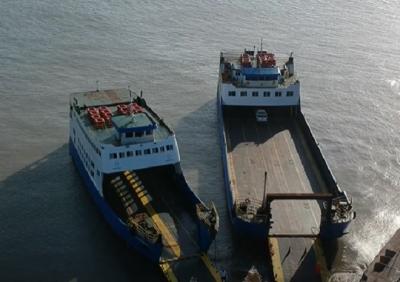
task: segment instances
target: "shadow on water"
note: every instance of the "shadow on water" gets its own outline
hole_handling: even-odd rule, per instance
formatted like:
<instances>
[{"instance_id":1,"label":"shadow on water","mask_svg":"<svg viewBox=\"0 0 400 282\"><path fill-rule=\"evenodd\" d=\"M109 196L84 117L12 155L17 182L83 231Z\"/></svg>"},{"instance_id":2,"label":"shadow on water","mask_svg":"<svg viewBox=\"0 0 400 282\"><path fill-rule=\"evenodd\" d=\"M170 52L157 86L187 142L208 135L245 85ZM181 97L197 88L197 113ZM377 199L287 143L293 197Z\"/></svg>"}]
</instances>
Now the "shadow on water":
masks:
<instances>
[{"instance_id":1,"label":"shadow on water","mask_svg":"<svg viewBox=\"0 0 400 282\"><path fill-rule=\"evenodd\" d=\"M181 119L175 128L181 155L181 160L184 173L189 185L196 194L206 203L213 201L218 210L220 218L220 229L216 241L211 247L208 253L212 261L216 264L217 268L226 270L231 281L242 281L253 264L266 279L270 275L267 259L265 242L256 242L248 238L241 238L234 235L231 225L227 208L226 195L223 179L223 169L217 117L216 99L212 99L188 114Z\"/></svg>"},{"instance_id":2,"label":"shadow on water","mask_svg":"<svg viewBox=\"0 0 400 282\"><path fill-rule=\"evenodd\" d=\"M127 249L125 243L116 236L109 227L96 207L89 194L84 187L68 153L68 145L65 144L53 152L10 176L0 183L0 220L1 224L0 235L0 249L2 253L0 257L0 276L2 281L153 281L157 281L161 279L158 268L147 262L133 251Z\"/></svg>"}]
</instances>

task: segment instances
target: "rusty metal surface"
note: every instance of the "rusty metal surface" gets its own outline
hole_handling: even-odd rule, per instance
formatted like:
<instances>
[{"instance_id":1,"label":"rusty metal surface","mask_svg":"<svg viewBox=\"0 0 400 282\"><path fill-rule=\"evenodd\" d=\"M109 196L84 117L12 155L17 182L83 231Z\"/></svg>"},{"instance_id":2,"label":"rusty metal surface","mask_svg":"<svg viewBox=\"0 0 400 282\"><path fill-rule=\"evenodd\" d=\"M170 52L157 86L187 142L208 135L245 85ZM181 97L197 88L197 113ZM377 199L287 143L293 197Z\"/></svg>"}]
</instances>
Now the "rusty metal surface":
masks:
<instances>
[{"instance_id":1,"label":"rusty metal surface","mask_svg":"<svg viewBox=\"0 0 400 282\"><path fill-rule=\"evenodd\" d=\"M267 124L257 123L254 117L250 114L244 117L224 116L226 132L228 139L228 152L232 161L231 171L234 176L233 189L236 198L250 198L262 201L263 197L265 170L268 174L267 183L267 199L272 196L271 213L273 222L270 233L277 237L283 272L286 281L320 281L320 275L314 271L316 263L316 255L314 251L314 239L319 232L322 200L331 197L316 165L305 142L301 132L294 119L270 118Z\"/></svg>"}]
</instances>

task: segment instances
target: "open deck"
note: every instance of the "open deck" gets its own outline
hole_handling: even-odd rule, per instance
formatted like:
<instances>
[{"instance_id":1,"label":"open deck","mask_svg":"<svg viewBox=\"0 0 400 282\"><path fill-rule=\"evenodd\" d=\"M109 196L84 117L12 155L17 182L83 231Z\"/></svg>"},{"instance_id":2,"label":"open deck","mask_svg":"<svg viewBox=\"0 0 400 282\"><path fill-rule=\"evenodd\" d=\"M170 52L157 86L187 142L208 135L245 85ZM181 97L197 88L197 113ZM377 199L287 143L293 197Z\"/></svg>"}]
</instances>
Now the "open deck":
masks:
<instances>
[{"instance_id":1,"label":"open deck","mask_svg":"<svg viewBox=\"0 0 400 282\"><path fill-rule=\"evenodd\" d=\"M175 172L173 166L166 166L149 169L139 170L132 172L127 171L117 177L124 186L128 186L129 194L133 196L134 201L138 208L138 213L145 213L150 217L152 222L160 232L162 240L163 248L160 259L160 267L167 280L172 282L183 281L189 281L195 277L198 281L220 281L219 275L215 267L206 254L202 253L198 244L198 228L194 217L195 215L191 209L190 204L186 201L173 176ZM118 193L112 185L105 185L105 194L107 199L112 205L116 212L126 221L126 216L121 211L121 203L118 202Z\"/></svg>"},{"instance_id":2,"label":"open deck","mask_svg":"<svg viewBox=\"0 0 400 282\"><path fill-rule=\"evenodd\" d=\"M255 118L254 109L236 109L230 108L224 110L224 124L228 147L229 170L232 178L231 185L235 200L251 199L261 203L263 199L265 171L267 174L266 189L268 193L327 193L327 187L304 139L301 129L293 117L276 116L270 115L268 123L257 123ZM315 273L314 269L317 261L321 264L325 265L325 261L321 262L320 254L313 238L285 238L271 238L270 242L275 253L274 257L281 268L282 280L303 281L320 281L320 275ZM287 200L285 201L273 201L272 206L272 224L269 234L291 234L295 235L306 234L318 234L321 218L321 212L320 203L314 200Z\"/></svg>"}]
</instances>

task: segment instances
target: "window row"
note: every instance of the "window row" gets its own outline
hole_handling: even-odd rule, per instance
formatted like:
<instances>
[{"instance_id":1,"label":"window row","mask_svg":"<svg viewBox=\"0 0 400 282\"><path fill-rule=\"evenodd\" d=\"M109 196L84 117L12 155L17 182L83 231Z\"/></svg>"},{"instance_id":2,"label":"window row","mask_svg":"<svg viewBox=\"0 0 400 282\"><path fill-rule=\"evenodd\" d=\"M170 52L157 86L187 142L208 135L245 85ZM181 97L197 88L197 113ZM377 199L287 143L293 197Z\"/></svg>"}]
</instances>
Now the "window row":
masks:
<instances>
[{"instance_id":1,"label":"window row","mask_svg":"<svg viewBox=\"0 0 400 282\"><path fill-rule=\"evenodd\" d=\"M78 145L76 147L80 156L81 160L83 163L87 171L91 173L89 174L93 177L94 177L94 173L95 165L93 161L91 159L89 155L85 149L79 138L77 138L77 141L79 141L74 144ZM97 170L97 175L100 176L100 172L101 171ZM74 143L75 141L75 136L74 138Z\"/></svg>"},{"instance_id":2,"label":"window row","mask_svg":"<svg viewBox=\"0 0 400 282\"><path fill-rule=\"evenodd\" d=\"M77 123L84 135L86 139L89 143L95 152L100 156L101 156L101 152L99 148L97 148L88 136L86 132L79 121L77 121ZM75 129L73 129L74 134L75 136Z\"/></svg>"},{"instance_id":3,"label":"window row","mask_svg":"<svg viewBox=\"0 0 400 282\"><path fill-rule=\"evenodd\" d=\"M269 97L271 96L271 92L269 91L265 91L262 93L264 97ZM245 97L248 96L248 92L246 91L240 91L240 95L241 97ZM229 91L227 95L233 97L236 96L236 91ZM294 92L292 91L287 91L286 94L287 97L291 97L294 96ZM253 97L259 97L259 92L257 91L252 91L251 93ZM275 92L274 93L275 97L280 97L282 96L282 92L281 91L277 91Z\"/></svg>"},{"instance_id":4,"label":"window row","mask_svg":"<svg viewBox=\"0 0 400 282\"><path fill-rule=\"evenodd\" d=\"M167 145L164 147L165 146L151 148L148 149L131 151L115 153L110 153L110 159L114 159L121 158L137 156L153 154L160 153L162 153L166 151L172 151L173 149L173 145Z\"/></svg>"},{"instance_id":5,"label":"window row","mask_svg":"<svg viewBox=\"0 0 400 282\"><path fill-rule=\"evenodd\" d=\"M143 137L145 135L152 135L152 130L146 130L146 131L130 132L126 132L125 134L126 138L139 137Z\"/></svg>"}]
</instances>

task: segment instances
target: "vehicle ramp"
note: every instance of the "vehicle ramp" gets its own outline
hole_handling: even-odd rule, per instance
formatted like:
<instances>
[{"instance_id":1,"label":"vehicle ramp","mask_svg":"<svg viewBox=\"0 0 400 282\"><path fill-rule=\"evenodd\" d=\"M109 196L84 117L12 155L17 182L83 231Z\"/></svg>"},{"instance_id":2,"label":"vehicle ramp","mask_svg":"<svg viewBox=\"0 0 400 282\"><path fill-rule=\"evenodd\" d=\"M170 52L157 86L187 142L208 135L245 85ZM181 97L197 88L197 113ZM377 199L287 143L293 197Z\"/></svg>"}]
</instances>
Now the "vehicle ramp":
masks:
<instances>
[{"instance_id":1,"label":"vehicle ramp","mask_svg":"<svg viewBox=\"0 0 400 282\"><path fill-rule=\"evenodd\" d=\"M153 204L156 197L149 192L144 186L138 175L132 171L126 171L124 174L125 179L138 199L148 215L156 226L162 236L164 249L161 255L159 266L167 281L222 281L218 271L209 258L207 254L200 252L195 240L196 233L192 231L196 228L187 225L189 220L185 217L184 213L179 211L177 205L165 203L163 204L168 207L168 212L161 210L161 204ZM168 196L162 195L163 200L168 202Z\"/></svg>"}]
</instances>

